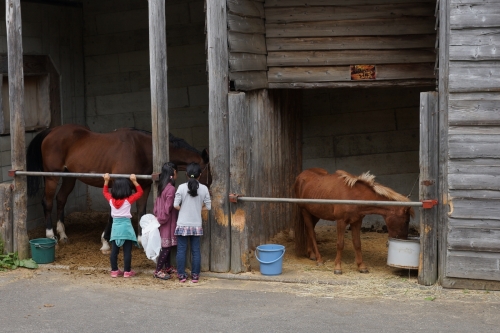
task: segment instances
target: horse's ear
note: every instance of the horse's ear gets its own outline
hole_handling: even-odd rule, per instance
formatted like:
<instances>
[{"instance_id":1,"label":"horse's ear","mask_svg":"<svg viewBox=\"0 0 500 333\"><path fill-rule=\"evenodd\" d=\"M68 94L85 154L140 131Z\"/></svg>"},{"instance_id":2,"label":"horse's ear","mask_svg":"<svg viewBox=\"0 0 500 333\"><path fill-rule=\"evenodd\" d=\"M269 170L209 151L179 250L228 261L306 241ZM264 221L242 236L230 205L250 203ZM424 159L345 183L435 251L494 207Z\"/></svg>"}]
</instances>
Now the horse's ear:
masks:
<instances>
[{"instance_id":1,"label":"horse's ear","mask_svg":"<svg viewBox=\"0 0 500 333\"><path fill-rule=\"evenodd\" d=\"M203 148L202 154L202 158L205 164L207 164L209 161L209 155L208 150L206 147L204 150Z\"/></svg>"}]
</instances>

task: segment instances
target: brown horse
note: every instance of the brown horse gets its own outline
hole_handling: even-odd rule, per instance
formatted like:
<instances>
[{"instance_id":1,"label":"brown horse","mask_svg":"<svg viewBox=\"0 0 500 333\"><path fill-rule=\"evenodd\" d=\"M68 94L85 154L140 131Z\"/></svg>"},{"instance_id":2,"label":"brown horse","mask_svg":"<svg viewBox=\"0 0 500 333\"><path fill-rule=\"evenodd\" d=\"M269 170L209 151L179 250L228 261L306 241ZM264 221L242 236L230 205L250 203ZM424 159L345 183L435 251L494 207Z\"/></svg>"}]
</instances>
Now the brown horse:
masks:
<instances>
[{"instance_id":1,"label":"brown horse","mask_svg":"<svg viewBox=\"0 0 500 333\"><path fill-rule=\"evenodd\" d=\"M150 175L153 171L152 162L152 135L148 132L131 128L122 128L109 133L96 133L81 125L68 124L44 130L34 137L27 150L27 171L89 173L138 174ZM176 163L180 169L191 162L199 163L203 171L200 181L209 187L211 179L208 156L206 149L201 153L183 140L170 135L169 142L170 161ZM57 194L57 231L62 241L67 241L64 225L64 208L68 197L74 188L77 179L88 185L102 188L104 183L102 178L83 178L63 177L62 184ZM55 238L52 227L51 214L53 206L53 200L60 177L45 176L45 191L42 203L44 209L46 226L46 237ZM152 181L138 179L145 193L137 202L138 219L145 214L148 197L151 189ZM28 195L32 197L37 194L41 184L41 177L28 176ZM101 250L106 251L109 246L103 238L103 246ZM139 237L142 231L138 228ZM110 225L105 229L110 229Z\"/></svg>"},{"instance_id":2,"label":"brown horse","mask_svg":"<svg viewBox=\"0 0 500 333\"><path fill-rule=\"evenodd\" d=\"M334 274L342 274L341 259L344 246L344 237L346 226L351 225L352 239L355 251L355 259L360 272L367 274L368 270L362 260L360 234L363 217L370 214L375 214L383 216L388 229L389 237L407 239L410 216L415 216L412 207L394 206L355 205L335 204L299 204L300 214L295 226L296 251L299 256L305 254L305 245L307 245L307 254L309 258L317 261L318 265L324 263L318 249L314 228L320 219L336 221L337 225L337 250ZM306 199L355 200L384 201L410 201L408 198L386 187L374 182L375 177L367 172L360 176L356 177L342 170L338 170L333 174L329 174L325 169L314 168L303 171L295 180L295 193L297 198Z\"/></svg>"}]
</instances>

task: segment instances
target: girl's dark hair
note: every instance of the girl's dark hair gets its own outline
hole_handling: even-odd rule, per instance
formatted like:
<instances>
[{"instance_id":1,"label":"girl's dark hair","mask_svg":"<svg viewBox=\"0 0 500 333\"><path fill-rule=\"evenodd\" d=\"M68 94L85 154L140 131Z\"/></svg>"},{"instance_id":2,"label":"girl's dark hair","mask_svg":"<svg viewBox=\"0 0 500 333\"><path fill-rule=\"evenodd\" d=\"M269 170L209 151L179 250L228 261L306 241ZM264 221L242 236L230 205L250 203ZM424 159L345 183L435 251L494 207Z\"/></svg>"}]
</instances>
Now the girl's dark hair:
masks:
<instances>
[{"instance_id":1,"label":"girl's dark hair","mask_svg":"<svg viewBox=\"0 0 500 333\"><path fill-rule=\"evenodd\" d=\"M198 178L201 174L201 168L199 164L197 163L192 162L187 166L186 171L188 179L188 187L189 191L188 192L192 197L196 197L198 195L197 190L199 187Z\"/></svg>"},{"instance_id":2,"label":"girl's dark hair","mask_svg":"<svg viewBox=\"0 0 500 333\"><path fill-rule=\"evenodd\" d=\"M111 194L114 199L124 199L132 195L132 185L129 179L125 178L116 178L113 182L112 187L110 191Z\"/></svg>"},{"instance_id":3,"label":"girl's dark hair","mask_svg":"<svg viewBox=\"0 0 500 333\"><path fill-rule=\"evenodd\" d=\"M161 196L161 194L166 187L169 183L174 186L175 186L174 174L174 170L177 171L177 166L175 163L171 162L166 162L162 167L158 185L158 196Z\"/></svg>"}]
</instances>

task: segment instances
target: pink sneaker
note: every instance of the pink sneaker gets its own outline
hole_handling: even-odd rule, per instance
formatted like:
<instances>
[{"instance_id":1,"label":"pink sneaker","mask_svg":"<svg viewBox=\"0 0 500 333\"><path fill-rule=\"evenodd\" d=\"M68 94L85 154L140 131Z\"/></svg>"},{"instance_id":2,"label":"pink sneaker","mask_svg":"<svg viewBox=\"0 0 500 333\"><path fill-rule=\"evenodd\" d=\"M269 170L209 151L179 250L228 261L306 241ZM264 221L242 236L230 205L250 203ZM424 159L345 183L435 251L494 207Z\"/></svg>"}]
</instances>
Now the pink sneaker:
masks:
<instances>
[{"instance_id":1,"label":"pink sneaker","mask_svg":"<svg viewBox=\"0 0 500 333\"><path fill-rule=\"evenodd\" d=\"M119 276L123 275L123 271L122 271L119 269L115 271L111 271L110 275L111 275L112 278L115 278Z\"/></svg>"},{"instance_id":2,"label":"pink sneaker","mask_svg":"<svg viewBox=\"0 0 500 333\"><path fill-rule=\"evenodd\" d=\"M133 271L127 272L125 270L124 274L124 278L129 278L134 276L137 274Z\"/></svg>"}]
</instances>

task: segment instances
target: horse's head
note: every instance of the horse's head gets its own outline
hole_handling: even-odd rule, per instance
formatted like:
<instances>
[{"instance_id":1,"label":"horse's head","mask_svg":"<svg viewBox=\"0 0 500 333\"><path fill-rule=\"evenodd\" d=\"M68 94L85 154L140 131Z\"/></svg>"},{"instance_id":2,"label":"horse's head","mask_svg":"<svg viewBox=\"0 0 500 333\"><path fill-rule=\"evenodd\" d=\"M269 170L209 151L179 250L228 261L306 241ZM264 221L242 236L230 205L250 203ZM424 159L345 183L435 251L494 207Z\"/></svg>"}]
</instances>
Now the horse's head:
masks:
<instances>
[{"instance_id":1,"label":"horse's head","mask_svg":"<svg viewBox=\"0 0 500 333\"><path fill-rule=\"evenodd\" d=\"M385 220L388 232L390 238L407 239L408 235L410 218L414 216L414 212L413 208L409 207L395 207L392 214L388 214L385 216Z\"/></svg>"},{"instance_id":2,"label":"horse's head","mask_svg":"<svg viewBox=\"0 0 500 333\"><path fill-rule=\"evenodd\" d=\"M204 149L202 153L203 164L200 164L202 170L199 181L203 184L207 186L209 189L212 182L212 177L210 167L209 157L208 150Z\"/></svg>"}]
</instances>

